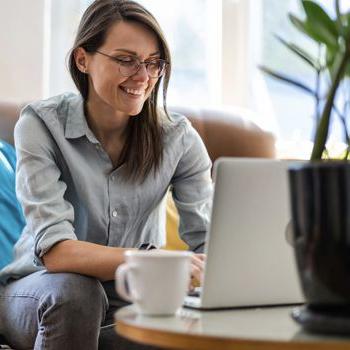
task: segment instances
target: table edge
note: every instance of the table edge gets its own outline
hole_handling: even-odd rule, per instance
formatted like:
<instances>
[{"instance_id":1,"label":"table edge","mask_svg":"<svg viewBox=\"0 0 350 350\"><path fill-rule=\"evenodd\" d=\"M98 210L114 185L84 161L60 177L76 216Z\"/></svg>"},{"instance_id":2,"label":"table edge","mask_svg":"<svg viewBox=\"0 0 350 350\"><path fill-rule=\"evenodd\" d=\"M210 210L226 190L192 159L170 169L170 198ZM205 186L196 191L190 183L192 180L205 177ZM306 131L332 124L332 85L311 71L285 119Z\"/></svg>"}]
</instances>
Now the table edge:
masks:
<instances>
[{"instance_id":1,"label":"table edge","mask_svg":"<svg viewBox=\"0 0 350 350\"><path fill-rule=\"evenodd\" d=\"M163 330L159 330L135 325L126 322L119 318L117 322L116 329L117 333L121 336L138 343L168 348L183 350L191 350L195 349L202 350L211 350L214 348L219 348L222 350L247 350L255 347L261 350L278 350L282 349L291 350L317 349L350 350L350 343L338 341L304 341L298 340L290 341L270 340L260 339L262 340L241 338L231 338L216 336L192 334Z\"/></svg>"}]
</instances>

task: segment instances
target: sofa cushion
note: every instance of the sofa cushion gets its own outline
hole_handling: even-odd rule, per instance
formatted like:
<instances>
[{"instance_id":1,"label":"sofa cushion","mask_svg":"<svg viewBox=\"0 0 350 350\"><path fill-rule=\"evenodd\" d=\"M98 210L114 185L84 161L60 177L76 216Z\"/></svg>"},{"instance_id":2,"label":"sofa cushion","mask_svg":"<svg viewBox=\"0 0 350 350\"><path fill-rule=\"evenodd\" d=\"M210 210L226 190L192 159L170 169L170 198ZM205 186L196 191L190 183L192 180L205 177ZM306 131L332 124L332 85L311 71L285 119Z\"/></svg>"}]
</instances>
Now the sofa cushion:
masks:
<instances>
[{"instance_id":1,"label":"sofa cushion","mask_svg":"<svg viewBox=\"0 0 350 350\"><path fill-rule=\"evenodd\" d=\"M167 235L165 250L188 250L188 245L184 242L180 238L178 230L179 222L179 216L171 194L169 191L167 196L166 217L166 237Z\"/></svg>"},{"instance_id":2,"label":"sofa cushion","mask_svg":"<svg viewBox=\"0 0 350 350\"><path fill-rule=\"evenodd\" d=\"M12 249L23 229L25 222L22 210L17 200L15 192L15 168L16 160L15 151L13 147L5 142L0 140L0 269L12 260Z\"/></svg>"}]
</instances>

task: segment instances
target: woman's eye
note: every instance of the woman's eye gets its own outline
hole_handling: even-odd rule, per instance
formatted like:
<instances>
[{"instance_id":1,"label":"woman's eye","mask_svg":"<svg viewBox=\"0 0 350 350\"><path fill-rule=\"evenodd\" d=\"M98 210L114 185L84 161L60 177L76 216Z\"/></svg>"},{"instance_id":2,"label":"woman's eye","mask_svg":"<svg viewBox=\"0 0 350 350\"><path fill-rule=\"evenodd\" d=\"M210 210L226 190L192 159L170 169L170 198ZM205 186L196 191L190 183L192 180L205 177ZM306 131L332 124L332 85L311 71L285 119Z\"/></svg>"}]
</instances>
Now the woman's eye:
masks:
<instances>
[{"instance_id":1,"label":"woman's eye","mask_svg":"<svg viewBox=\"0 0 350 350\"><path fill-rule=\"evenodd\" d=\"M135 60L133 58L129 57L116 57L116 59L119 63L124 64L134 64L135 62Z\"/></svg>"},{"instance_id":2,"label":"woman's eye","mask_svg":"<svg viewBox=\"0 0 350 350\"><path fill-rule=\"evenodd\" d=\"M130 58L129 58L119 58L120 61L125 62L130 62L134 60Z\"/></svg>"}]
</instances>

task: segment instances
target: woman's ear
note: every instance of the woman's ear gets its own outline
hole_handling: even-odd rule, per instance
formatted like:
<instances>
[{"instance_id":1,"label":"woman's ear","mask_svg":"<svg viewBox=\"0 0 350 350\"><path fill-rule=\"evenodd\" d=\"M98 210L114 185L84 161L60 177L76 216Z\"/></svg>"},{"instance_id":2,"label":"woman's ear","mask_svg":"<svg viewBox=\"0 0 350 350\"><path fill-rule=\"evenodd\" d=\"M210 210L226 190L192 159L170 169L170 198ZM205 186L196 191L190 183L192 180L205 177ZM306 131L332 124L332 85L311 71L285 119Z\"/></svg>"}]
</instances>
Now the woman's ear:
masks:
<instances>
[{"instance_id":1,"label":"woman's ear","mask_svg":"<svg viewBox=\"0 0 350 350\"><path fill-rule=\"evenodd\" d=\"M74 50L74 57L77 68L83 73L88 73L88 57L87 53L84 48L80 47L79 47Z\"/></svg>"}]
</instances>

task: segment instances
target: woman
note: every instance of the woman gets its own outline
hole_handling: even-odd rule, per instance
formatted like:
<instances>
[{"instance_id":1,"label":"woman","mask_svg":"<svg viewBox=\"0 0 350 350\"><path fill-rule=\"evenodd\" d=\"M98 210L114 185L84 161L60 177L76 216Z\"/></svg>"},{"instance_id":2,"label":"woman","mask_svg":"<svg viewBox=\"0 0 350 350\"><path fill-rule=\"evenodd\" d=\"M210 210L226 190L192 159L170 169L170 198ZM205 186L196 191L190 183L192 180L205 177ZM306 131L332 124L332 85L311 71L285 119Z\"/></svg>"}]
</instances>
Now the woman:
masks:
<instances>
[{"instance_id":1,"label":"woman","mask_svg":"<svg viewBox=\"0 0 350 350\"><path fill-rule=\"evenodd\" d=\"M180 229L182 237L195 253L192 262L192 275L199 280L203 269L203 245L208 222L212 190L210 174L211 163L201 139L184 117L177 115L168 116L166 109L166 93L170 75L170 57L168 47L158 24L152 15L137 3L127 0L96 0L84 13L69 60L70 72L80 94L66 94L30 104L23 110L15 131L17 155L17 191L26 219L26 226L15 248L15 260L0 272L3 286L0 290L0 312L3 318L0 324L0 331L16 349L95 349L104 342L103 335L115 310L123 304L113 290L114 271L124 260L124 250L131 248L140 249L160 247L164 242L162 201L170 185L181 218ZM157 109L157 95L162 82L164 111ZM111 326L111 338L116 337ZM114 338L112 343L119 348Z\"/></svg>"}]
</instances>

